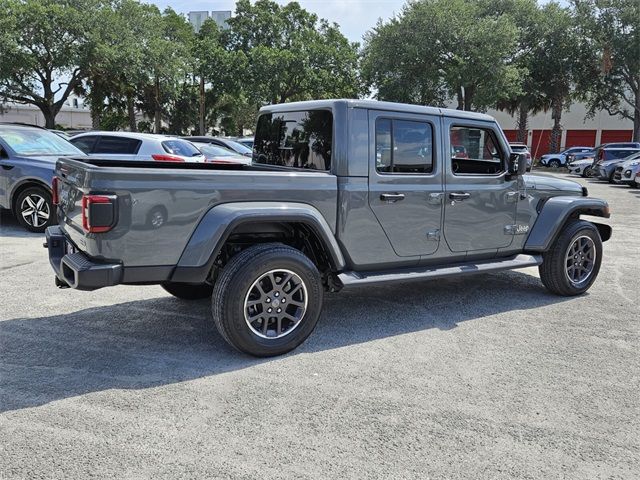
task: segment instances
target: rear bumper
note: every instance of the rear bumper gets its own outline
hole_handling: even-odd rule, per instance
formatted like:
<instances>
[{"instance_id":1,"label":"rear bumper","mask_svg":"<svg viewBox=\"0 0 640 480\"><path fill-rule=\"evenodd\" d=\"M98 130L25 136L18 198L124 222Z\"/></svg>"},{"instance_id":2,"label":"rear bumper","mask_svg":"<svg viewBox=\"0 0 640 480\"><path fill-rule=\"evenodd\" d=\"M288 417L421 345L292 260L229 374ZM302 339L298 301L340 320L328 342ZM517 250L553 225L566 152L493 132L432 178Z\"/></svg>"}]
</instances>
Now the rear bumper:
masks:
<instances>
[{"instance_id":1,"label":"rear bumper","mask_svg":"<svg viewBox=\"0 0 640 480\"><path fill-rule=\"evenodd\" d=\"M48 250L49 260L57 278L64 284L79 290L93 290L108 286L113 286L121 283L123 276L123 268L121 264L95 262L81 252L68 253L67 246L69 242L59 226L50 226L45 233L46 241L45 246Z\"/></svg>"}]
</instances>

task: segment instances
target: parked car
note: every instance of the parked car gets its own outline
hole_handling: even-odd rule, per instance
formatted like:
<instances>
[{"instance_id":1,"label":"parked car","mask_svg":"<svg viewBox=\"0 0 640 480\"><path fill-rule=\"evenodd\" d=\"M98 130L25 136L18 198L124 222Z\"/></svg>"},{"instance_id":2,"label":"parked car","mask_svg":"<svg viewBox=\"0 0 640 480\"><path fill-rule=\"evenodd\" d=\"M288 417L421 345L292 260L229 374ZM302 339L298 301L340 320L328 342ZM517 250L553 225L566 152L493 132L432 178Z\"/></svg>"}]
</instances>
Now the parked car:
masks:
<instances>
[{"instance_id":1,"label":"parked car","mask_svg":"<svg viewBox=\"0 0 640 480\"><path fill-rule=\"evenodd\" d=\"M234 164L251 165L252 159L217 145L196 142L192 142L205 156L205 162L217 164Z\"/></svg>"},{"instance_id":2,"label":"parked car","mask_svg":"<svg viewBox=\"0 0 640 480\"><path fill-rule=\"evenodd\" d=\"M254 141L254 137L252 136L248 136L246 137L240 137L235 139L235 141L251 149L253 149Z\"/></svg>"},{"instance_id":3,"label":"parked car","mask_svg":"<svg viewBox=\"0 0 640 480\"><path fill-rule=\"evenodd\" d=\"M591 150L583 152L571 153L567 155L567 165L570 165L572 162L589 158L589 159L593 160L595 156L595 149L591 149Z\"/></svg>"},{"instance_id":4,"label":"parked car","mask_svg":"<svg viewBox=\"0 0 640 480\"><path fill-rule=\"evenodd\" d=\"M620 164L616 168L614 174L614 183L626 184L634 188L639 187L637 175L640 174L640 153L637 153L628 157Z\"/></svg>"},{"instance_id":5,"label":"parked car","mask_svg":"<svg viewBox=\"0 0 640 480\"><path fill-rule=\"evenodd\" d=\"M601 153L603 149L640 149L640 142L616 142L614 143L610 143L602 144L594 148L594 161L593 163L595 168L596 162L601 159Z\"/></svg>"},{"instance_id":6,"label":"parked car","mask_svg":"<svg viewBox=\"0 0 640 480\"><path fill-rule=\"evenodd\" d=\"M538 266L542 282L554 295L573 296L586 292L596 279L603 257L602 242L611 238L611 226L580 219L581 215L610 217L606 201L589 197L586 188L573 181L526 174L525 155L512 153L495 118L481 113L363 100L325 100L263 106L258 118L254 164L231 166L208 164L146 164L132 172L131 162L60 160L56 170L58 176L60 225L47 229L46 246L58 286L89 290L120 284L160 284L169 293L181 299L211 299L213 322L225 340L240 351L257 356L280 355L297 347L311 334L321 314L324 292L368 285L420 280ZM143 213L158 204L171 212L150 235L131 228L131 209L135 204ZM468 159L451 155L451 144L464 145ZM378 159L378 144L394 146Z\"/></svg>"},{"instance_id":7,"label":"parked car","mask_svg":"<svg viewBox=\"0 0 640 480\"><path fill-rule=\"evenodd\" d=\"M594 176L601 180L606 180L610 183L614 183L614 174L617 166L624 162L627 158L640 151L640 148L606 148L600 150L599 155L600 159L596 161L594 169Z\"/></svg>"},{"instance_id":8,"label":"parked car","mask_svg":"<svg viewBox=\"0 0 640 480\"><path fill-rule=\"evenodd\" d=\"M578 146L569 148L559 153L553 153L542 155L539 163L544 166L555 168L558 168L567 164L567 156L571 154L581 153L586 152L592 151L594 147L582 147Z\"/></svg>"},{"instance_id":9,"label":"parked car","mask_svg":"<svg viewBox=\"0 0 640 480\"><path fill-rule=\"evenodd\" d=\"M45 228L55 223L55 214L52 195L52 180L57 159L64 156L84 157L84 153L58 135L40 127L13 124L0 124L0 207L11 210L21 226L32 232L43 232Z\"/></svg>"},{"instance_id":10,"label":"parked car","mask_svg":"<svg viewBox=\"0 0 640 480\"><path fill-rule=\"evenodd\" d=\"M591 157L572 161L567 166L571 174L572 173L584 177L588 177L592 176L593 169L592 168L593 159Z\"/></svg>"},{"instance_id":11,"label":"parked car","mask_svg":"<svg viewBox=\"0 0 640 480\"><path fill-rule=\"evenodd\" d=\"M526 144L522 143L509 143L510 147L513 152L518 153L522 153L526 155L527 163L527 172L531 171L532 165L532 156Z\"/></svg>"},{"instance_id":12,"label":"parked car","mask_svg":"<svg viewBox=\"0 0 640 480\"><path fill-rule=\"evenodd\" d=\"M185 140L193 142L204 143L221 146L237 153L248 157L252 157L252 149L231 139L219 137L203 136L192 136L190 137L181 137Z\"/></svg>"},{"instance_id":13,"label":"parked car","mask_svg":"<svg viewBox=\"0 0 640 480\"><path fill-rule=\"evenodd\" d=\"M93 131L76 135L71 138L70 142L91 157L97 157L104 159L140 161L188 162L204 162L206 157L191 143L182 139L168 136L133 132L111 132Z\"/></svg>"}]
</instances>

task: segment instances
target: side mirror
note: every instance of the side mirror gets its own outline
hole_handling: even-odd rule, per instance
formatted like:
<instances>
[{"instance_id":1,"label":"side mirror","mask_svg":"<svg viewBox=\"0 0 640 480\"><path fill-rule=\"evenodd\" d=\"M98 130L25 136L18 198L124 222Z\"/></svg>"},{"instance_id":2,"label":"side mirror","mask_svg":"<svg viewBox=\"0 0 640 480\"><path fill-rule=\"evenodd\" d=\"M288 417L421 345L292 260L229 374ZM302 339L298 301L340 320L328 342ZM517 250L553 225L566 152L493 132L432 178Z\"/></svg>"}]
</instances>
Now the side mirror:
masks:
<instances>
[{"instance_id":1,"label":"side mirror","mask_svg":"<svg viewBox=\"0 0 640 480\"><path fill-rule=\"evenodd\" d=\"M525 175L527 167L527 162L526 153L511 153L508 162L508 173L514 176Z\"/></svg>"}]
</instances>

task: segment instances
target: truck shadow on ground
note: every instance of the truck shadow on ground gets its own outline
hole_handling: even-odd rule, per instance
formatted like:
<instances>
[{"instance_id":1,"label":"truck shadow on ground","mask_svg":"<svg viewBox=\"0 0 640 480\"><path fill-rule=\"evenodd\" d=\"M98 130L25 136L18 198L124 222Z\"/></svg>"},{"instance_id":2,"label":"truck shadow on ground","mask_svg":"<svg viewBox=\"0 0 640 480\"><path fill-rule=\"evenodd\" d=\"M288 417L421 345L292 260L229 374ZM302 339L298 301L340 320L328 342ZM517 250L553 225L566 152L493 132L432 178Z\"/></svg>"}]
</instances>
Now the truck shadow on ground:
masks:
<instances>
[{"instance_id":1,"label":"truck shadow on ground","mask_svg":"<svg viewBox=\"0 0 640 480\"><path fill-rule=\"evenodd\" d=\"M13 215L10 210L0 209L0 236L5 237L18 237L22 238L33 237L42 237L44 240L44 233L36 233L30 232L21 226Z\"/></svg>"},{"instance_id":2,"label":"truck shadow on ground","mask_svg":"<svg viewBox=\"0 0 640 480\"><path fill-rule=\"evenodd\" d=\"M109 389L141 389L180 382L250 367L271 360L254 358L238 353L226 344L209 322L209 305L207 301L185 302L169 296L82 310L68 314L37 318L20 318L0 322L0 412L43 405L53 401ZM533 309L568 300L546 293L537 277L519 272L506 272L453 279L361 288L325 296L325 313L309 339L289 356L322 351L429 329L452 330L460 323L504 312ZM527 322L526 313L510 317L515 322Z\"/></svg>"}]
</instances>

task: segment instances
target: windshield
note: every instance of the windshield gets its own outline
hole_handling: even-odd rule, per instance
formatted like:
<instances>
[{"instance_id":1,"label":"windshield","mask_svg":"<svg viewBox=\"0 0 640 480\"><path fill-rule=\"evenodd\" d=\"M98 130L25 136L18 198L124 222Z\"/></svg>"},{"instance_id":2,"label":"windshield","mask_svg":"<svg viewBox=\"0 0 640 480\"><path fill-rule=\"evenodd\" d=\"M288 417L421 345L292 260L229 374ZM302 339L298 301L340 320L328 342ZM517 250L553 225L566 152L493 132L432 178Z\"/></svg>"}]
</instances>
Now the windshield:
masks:
<instances>
[{"instance_id":1,"label":"windshield","mask_svg":"<svg viewBox=\"0 0 640 480\"><path fill-rule=\"evenodd\" d=\"M56 156L79 155L84 156L84 153L66 140L52 132L35 128L6 126L0 127L0 137L17 155L26 156L43 156L47 155Z\"/></svg>"},{"instance_id":2,"label":"windshield","mask_svg":"<svg viewBox=\"0 0 640 480\"><path fill-rule=\"evenodd\" d=\"M199 143L194 143L195 146L207 156L216 156L220 157L227 156L237 156L239 155L235 152L219 146L209 144Z\"/></svg>"},{"instance_id":3,"label":"windshield","mask_svg":"<svg viewBox=\"0 0 640 480\"><path fill-rule=\"evenodd\" d=\"M252 149L247 147L247 146L232 140L225 140L225 143L231 148L237 152L243 154L250 154L252 153Z\"/></svg>"},{"instance_id":4,"label":"windshield","mask_svg":"<svg viewBox=\"0 0 640 480\"><path fill-rule=\"evenodd\" d=\"M166 152L171 154L178 155L186 157L193 157L202 155L202 153L191 143L187 141L179 139L174 139L170 140L162 141L162 146Z\"/></svg>"}]
</instances>

